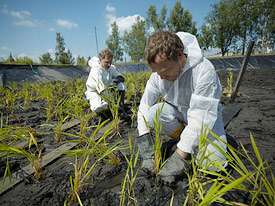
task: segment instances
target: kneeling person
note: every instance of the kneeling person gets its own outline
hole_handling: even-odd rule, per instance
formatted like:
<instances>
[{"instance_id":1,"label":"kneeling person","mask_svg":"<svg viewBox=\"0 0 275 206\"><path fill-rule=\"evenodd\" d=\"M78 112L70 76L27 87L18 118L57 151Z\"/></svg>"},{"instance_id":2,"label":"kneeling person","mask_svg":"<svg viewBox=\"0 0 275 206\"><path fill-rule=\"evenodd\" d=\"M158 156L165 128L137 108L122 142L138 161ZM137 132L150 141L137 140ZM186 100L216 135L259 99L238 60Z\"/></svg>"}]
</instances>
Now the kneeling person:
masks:
<instances>
[{"instance_id":1,"label":"kneeling person","mask_svg":"<svg viewBox=\"0 0 275 206\"><path fill-rule=\"evenodd\" d=\"M89 101L91 110L98 113L103 111L108 110L108 103L100 96L106 96L110 87L114 87L117 89L120 96L119 108L122 112L122 116L126 118L128 116L125 111L124 100L125 95L125 91L127 87L124 83L125 79L121 73L117 71L113 64L112 66L113 54L110 50L106 49L107 50L103 50L99 53L99 57L94 57L89 60L88 64L91 68L88 79L86 83L87 91L85 92L86 96Z\"/></svg>"},{"instance_id":2,"label":"kneeling person","mask_svg":"<svg viewBox=\"0 0 275 206\"><path fill-rule=\"evenodd\" d=\"M139 136L136 140L140 153L143 158L142 169L148 173L152 173L154 168L152 156L154 155L152 138L149 136L150 128L146 127L145 119L149 127L153 128L156 112L162 108L161 112L158 117L162 127L162 132L170 137L178 139L177 148L171 157L169 157L159 174L160 179L165 183L170 184L174 182L178 177L190 172L190 153L197 159L199 138L202 125L206 125L212 132L221 138L224 142L217 140L210 133L208 139L226 152L226 137L222 117L222 107L219 102L220 100L222 88L214 67L210 61L202 57L199 45L195 36L185 32L174 33L169 31L159 31L149 38L145 51L145 57L153 73L148 81L140 103L138 114L138 126ZM211 154L210 161L219 161L224 168L227 164L226 159L220 151L211 144L208 143L206 156ZM164 102L157 103L161 96Z\"/></svg>"}]
</instances>

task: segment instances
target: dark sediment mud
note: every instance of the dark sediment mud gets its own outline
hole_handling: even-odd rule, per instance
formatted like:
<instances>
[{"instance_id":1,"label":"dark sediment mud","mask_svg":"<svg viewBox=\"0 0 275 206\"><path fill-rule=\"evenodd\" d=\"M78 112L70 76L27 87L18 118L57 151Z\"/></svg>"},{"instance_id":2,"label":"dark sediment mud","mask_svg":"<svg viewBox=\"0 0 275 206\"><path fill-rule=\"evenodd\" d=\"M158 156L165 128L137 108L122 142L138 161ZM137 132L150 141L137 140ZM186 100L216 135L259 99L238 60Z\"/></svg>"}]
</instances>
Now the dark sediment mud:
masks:
<instances>
[{"instance_id":1,"label":"dark sediment mud","mask_svg":"<svg viewBox=\"0 0 275 206\"><path fill-rule=\"evenodd\" d=\"M275 171L275 124L275 74L274 69L264 70L251 70L246 71L239 91L241 95L237 97L234 103L242 108L237 117L233 118L226 128L227 134L233 136L238 143L242 143L246 150L255 158L250 139L250 132L253 136L263 159L267 161L273 171ZM44 178L38 183L31 177L26 179L6 193L0 196L0 205L6 206L15 205L63 205L71 190L70 183L70 176L74 176L73 159L64 163L65 158L59 158L55 162L44 168ZM95 170L79 194L82 201L83 205L105 205L116 206L120 204L121 184L125 176L127 164L121 152L115 152L115 155L121 159L121 166L117 166L104 162L99 166ZM157 186L154 182L154 178L145 174L140 170L134 184L135 198L139 206L152 205L165 206L170 204L172 200L174 205L183 205L186 193L185 181L179 183L177 187ZM33 102L31 111L19 109L15 111L15 115L22 121L10 121L9 125L28 126L39 129L39 125L44 124L46 119L43 102ZM136 128L136 120L131 127L131 123L123 121L120 125L120 131L121 137L113 138L111 142L123 140L126 144L129 133L132 139L138 135ZM53 134L43 136L44 140L40 143L44 153L51 151L58 147L62 143L56 143ZM231 201L241 202L249 205L250 197L245 193L236 192L232 191L223 197ZM217 71L223 87L227 86L228 71L224 70ZM22 166L22 162L11 163L13 171ZM79 128L76 126L67 131L73 133L77 132ZM95 118L89 123L96 125L100 119ZM235 83L239 71L233 70ZM228 98L222 98L222 104L228 104ZM3 176L3 164L0 171Z\"/></svg>"}]
</instances>

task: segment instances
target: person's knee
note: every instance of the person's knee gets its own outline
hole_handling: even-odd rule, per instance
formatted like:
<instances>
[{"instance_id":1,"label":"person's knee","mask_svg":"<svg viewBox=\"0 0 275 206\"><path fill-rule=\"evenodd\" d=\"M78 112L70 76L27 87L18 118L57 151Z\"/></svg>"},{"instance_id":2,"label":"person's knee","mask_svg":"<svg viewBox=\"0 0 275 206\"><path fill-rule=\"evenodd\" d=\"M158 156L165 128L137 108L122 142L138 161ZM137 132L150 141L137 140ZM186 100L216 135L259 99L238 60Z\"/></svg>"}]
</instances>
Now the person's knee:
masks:
<instances>
[{"instance_id":1,"label":"person's knee","mask_svg":"<svg viewBox=\"0 0 275 206\"><path fill-rule=\"evenodd\" d=\"M182 132L184 128L184 126L181 122L179 126L174 132L173 131L170 135L169 133L169 137L176 139L179 139Z\"/></svg>"},{"instance_id":2,"label":"person's knee","mask_svg":"<svg viewBox=\"0 0 275 206\"><path fill-rule=\"evenodd\" d=\"M102 112L108 110L108 105L109 104L105 103L99 106L95 107L91 105L91 110L96 113Z\"/></svg>"}]
</instances>

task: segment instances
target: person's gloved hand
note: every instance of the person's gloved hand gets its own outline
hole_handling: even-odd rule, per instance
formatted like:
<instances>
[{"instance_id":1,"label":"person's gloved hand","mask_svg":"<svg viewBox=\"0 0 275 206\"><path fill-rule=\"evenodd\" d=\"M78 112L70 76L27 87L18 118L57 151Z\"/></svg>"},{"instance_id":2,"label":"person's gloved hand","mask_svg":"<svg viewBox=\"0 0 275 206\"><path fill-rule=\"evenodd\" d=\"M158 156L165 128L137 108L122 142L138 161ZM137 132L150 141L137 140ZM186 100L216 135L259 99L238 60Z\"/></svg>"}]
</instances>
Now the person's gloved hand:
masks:
<instances>
[{"instance_id":1,"label":"person's gloved hand","mask_svg":"<svg viewBox=\"0 0 275 206\"><path fill-rule=\"evenodd\" d=\"M113 78L110 86L117 86L120 82L124 82L125 80L123 76L120 76Z\"/></svg>"},{"instance_id":2,"label":"person's gloved hand","mask_svg":"<svg viewBox=\"0 0 275 206\"><path fill-rule=\"evenodd\" d=\"M154 169L154 161L153 163L154 155L153 146L153 142L151 138L149 133L144 134L136 138L136 142L138 147L140 151L139 153L143 159L142 166L141 164L141 169L145 172L150 175L153 173Z\"/></svg>"},{"instance_id":3,"label":"person's gloved hand","mask_svg":"<svg viewBox=\"0 0 275 206\"><path fill-rule=\"evenodd\" d=\"M190 160L187 160L182 157L181 157L179 153L175 151L171 157L169 157L167 161L161 170L157 177L157 182L159 183L163 183L167 185L172 185L175 181L178 178L182 176L186 175L186 173L190 173L191 171Z\"/></svg>"}]
</instances>

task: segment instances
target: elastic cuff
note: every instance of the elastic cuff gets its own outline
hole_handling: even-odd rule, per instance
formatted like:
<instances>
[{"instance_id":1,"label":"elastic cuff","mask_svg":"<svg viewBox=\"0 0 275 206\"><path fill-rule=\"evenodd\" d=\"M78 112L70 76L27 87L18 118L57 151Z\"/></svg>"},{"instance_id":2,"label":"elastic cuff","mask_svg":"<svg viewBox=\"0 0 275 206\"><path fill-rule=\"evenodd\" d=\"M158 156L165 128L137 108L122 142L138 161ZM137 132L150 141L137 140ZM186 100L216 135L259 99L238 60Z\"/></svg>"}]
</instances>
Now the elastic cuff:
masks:
<instances>
[{"instance_id":1,"label":"elastic cuff","mask_svg":"<svg viewBox=\"0 0 275 206\"><path fill-rule=\"evenodd\" d=\"M181 124L180 125L173 133L169 135L170 137L175 139L179 139L180 136L184 128L184 126L185 125Z\"/></svg>"}]
</instances>

